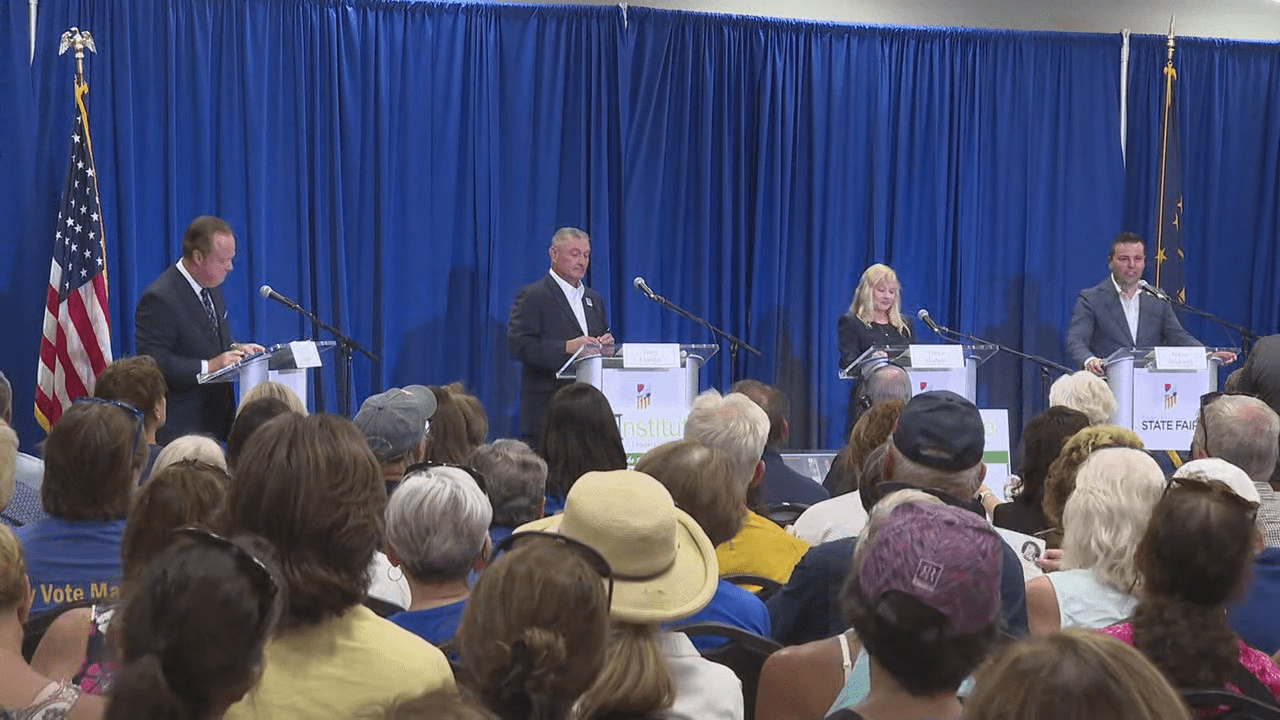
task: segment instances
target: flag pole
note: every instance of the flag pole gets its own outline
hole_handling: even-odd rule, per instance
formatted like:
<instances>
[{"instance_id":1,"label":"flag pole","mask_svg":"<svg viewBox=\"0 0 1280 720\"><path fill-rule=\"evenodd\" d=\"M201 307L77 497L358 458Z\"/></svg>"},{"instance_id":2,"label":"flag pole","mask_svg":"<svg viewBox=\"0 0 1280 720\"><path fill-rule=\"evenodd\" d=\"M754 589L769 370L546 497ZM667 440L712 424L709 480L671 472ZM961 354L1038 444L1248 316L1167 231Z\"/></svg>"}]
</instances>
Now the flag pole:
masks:
<instances>
[{"instance_id":1,"label":"flag pole","mask_svg":"<svg viewBox=\"0 0 1280 720\"><path fill-rule=\"evenodd\" d=\"M84 58L86 49L96 54L96 47L90 31L82 31L74 27L62 34L59 52L60 57L70 49L75 49L76 71L75 82L78 87L84 84Z\"/></svg>"}]
</instances>

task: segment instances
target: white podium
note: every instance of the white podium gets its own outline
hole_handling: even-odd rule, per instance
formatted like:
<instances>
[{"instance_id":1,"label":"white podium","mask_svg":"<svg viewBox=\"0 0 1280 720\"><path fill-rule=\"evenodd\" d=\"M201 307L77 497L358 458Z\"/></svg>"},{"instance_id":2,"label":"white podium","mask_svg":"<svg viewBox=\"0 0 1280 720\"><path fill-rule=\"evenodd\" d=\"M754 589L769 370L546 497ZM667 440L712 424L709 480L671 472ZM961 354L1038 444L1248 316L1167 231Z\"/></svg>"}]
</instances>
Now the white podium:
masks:
<instances>
[{"instance_id":1,"label":"white podium","mask_svg":"<svg viewBox=\"0 0 1280 720\"><path fill-rule=\"evenodd\" d=\"M1217 373L1220 362L1211 355L1222 350L1236 352L1233 348L1175 347L1130 347L1117 350L1105 359L1108 383L1117 401L1115 424L1131 429L1140 436L1147 450L1186 450L1190 447L1198 416L1200 395L1218 389Z\"/></svg>"},{"instance_id":2,"label":"white podium","mask_svg":"<svg viewBox=\"0 0 1280 720\"><path fill-rule=\"evenodd\" d=\"M333 351L336 341L297 341L273 345L264 352L249 356L234 364L224 367L217 371L198 375L197 379L200 384L227 382L239 382L238 400L253 387L268 380L279 382L289 387L299 396L306 407L310 408L308 388L309 369L323 366L322 356Z\"/></svg>"},{"instance_id":3,"label":"white podium","mask_svg":"<svg viewBox=\"0 0 1280 720\"><path fill-rule=\"evenodd\" d=\"M652 447L683 438L684 422L699 389L700 372L706 361L716 354L719 346L710 344L631 344L616 346L611 353L601 353L599 348L585 346L557 372L557 378L574 380L595 386L606 396L614 412L630 464Z\"/></svg>"},{"instance_id":4,"label":"white podium","mask_svg":"<svg viewBox=\"0 0 1280 720\"><path fill-rule=\"evenodd\" d=\"M912 381L912 395L938 390L950 390L976 404L977 368L997 352L997 347L992 345L930 344L913 344L911 345L873 346L840 371L837 377L862 382L866 376L885 364L891 363L904 367Z\"/></svg>"}]
</instances>

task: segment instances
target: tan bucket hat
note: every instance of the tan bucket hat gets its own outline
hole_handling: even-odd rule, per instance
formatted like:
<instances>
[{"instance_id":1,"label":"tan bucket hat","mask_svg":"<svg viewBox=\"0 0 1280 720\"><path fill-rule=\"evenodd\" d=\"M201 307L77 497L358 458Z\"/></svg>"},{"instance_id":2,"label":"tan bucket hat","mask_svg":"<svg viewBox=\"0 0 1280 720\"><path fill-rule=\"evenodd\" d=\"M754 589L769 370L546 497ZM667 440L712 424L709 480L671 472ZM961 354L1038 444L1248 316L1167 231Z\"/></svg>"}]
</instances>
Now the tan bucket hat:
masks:
<instances>
[{"instance_id":1,"label":"tan bucket hat","mask_svg":"<svg viewBox=\"0 0 1280 720\"><path fill-rule=\"evenodd\" d=\"M705 533L692 517L676 507L670 494L654 477L634 471L587 472L570 488L562 514L536 520L518 528L516 532L538 530L562 534L592 547L608 561L615 581L610 616L623 621L644 624L662 623L689 617L707 606L717 589L719 570L715 550Z\"/></svg>"}]
</instances>

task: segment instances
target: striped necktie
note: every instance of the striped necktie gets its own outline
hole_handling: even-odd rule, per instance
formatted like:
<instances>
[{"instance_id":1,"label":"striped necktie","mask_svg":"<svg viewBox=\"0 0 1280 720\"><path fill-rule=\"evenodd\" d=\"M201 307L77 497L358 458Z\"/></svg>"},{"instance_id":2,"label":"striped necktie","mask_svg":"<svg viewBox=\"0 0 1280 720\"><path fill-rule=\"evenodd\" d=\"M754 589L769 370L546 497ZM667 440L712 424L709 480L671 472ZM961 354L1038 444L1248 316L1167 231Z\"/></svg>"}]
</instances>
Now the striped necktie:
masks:
<instances>
[{"instance_id":1,"label":"striped necktie","mask_svg":"<svg viewBox=\"0 0 1280 720\"><path fill-rule=\"evenodd\" d=\"M215 309L210 292L207 288L202 288L200 292L200 296L212 328L216 334L219 330L219 324Z\"/></svg>"}]
</instances>

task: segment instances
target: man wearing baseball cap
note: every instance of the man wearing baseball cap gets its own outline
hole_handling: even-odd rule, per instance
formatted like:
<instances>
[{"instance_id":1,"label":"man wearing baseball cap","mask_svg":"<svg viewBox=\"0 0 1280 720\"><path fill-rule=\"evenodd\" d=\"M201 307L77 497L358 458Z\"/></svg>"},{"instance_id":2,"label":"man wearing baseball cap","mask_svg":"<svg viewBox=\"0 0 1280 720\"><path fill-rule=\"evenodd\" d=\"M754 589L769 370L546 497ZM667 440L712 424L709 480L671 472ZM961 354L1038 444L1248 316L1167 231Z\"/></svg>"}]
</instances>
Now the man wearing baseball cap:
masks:
<instances>
[{"instance_id":1,"label":"man wearing baseball cap","mask_svg":"<svg viewBox=\"0 0 1280 720\"><path fill-rule=\"evenodd\" d=\"M888 443L883 481L874 487L861 489L861 498L868 511L882 496L909 487L925 490L952 505L972 512L985 524L985 510L975 497L985 475L984 452L985 429L979 410L965 398L946 390L922 393L912 398L903 410ZM838 592L849 569L857 538L844 538L813 547L795 567L789 582L768 601L775 639L786 645L798 644L833 636L849 628L840 611ZM1016 637L1027 634L1027 622L1024 580L1017 554L1002 543L1002 569L1000 587L1003 629Z\"/></svg>"},{"instance_id":2,"label":"man wearing baseball cap","mask_svg":"<svg viewBox=\"0 0 1280 720\"><path fill-rule=\"evenodd\" d=\"M404 388L393 388L370 397L362 404L353 421L365 434L370 446L381 465L390 492L403 476L405 468L420 460L424 451L429 419L435 414L437 402L435 396L425 385L411 385Z\"/></svg>"}]
</instances>

